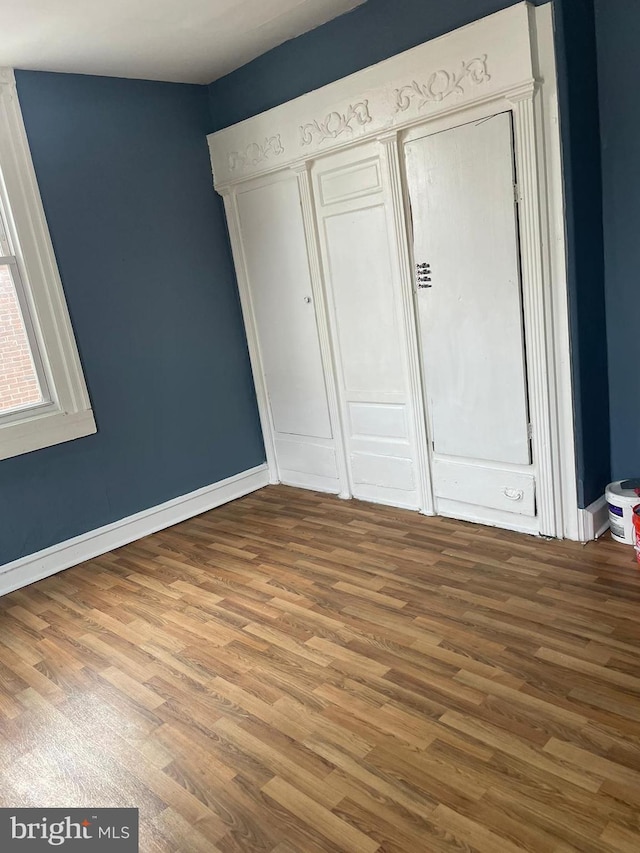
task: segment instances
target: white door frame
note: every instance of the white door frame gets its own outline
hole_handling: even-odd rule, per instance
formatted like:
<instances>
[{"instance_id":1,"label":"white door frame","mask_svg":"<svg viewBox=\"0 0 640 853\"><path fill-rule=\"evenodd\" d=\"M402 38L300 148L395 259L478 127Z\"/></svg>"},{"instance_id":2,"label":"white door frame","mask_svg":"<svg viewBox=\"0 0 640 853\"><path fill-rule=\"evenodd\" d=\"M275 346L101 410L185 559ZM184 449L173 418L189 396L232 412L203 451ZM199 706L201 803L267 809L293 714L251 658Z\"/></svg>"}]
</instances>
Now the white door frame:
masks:
<instances>
[{"instance_id":1,"label":"white door frame","mask_svg":"<svg viewBox=\"0 0 640 853\"><path fill-rule=\"evenodd\" d=\"M394 192L397 229L406 221L401 187L396 186L399 179L398 134L428 122L461 124L473 113L513 112L516 159L520 196L521 255L527 350L532 381L529 389L537 479L539 532L544 535L583 539L589 526L577 504L572 380L570 368L563 197L552 8L550 4L535 8L524 2L502 11L219 132L209 137L215 186L227 199L227 209L234 186L258 175L279 171L371 138L379 139ZM269 435L271 426L265 410L266 389L249 309L245 316L269 464L274 472ZM399 242L398 251L405 259L402 287L406 304L404 320L409 341L416 338L413 299L406 299L413 280L405 244ZM424 512L434 512L427 465L422 486ZM417 404L422 398L418 363L408 365ZM317 241L314 221L308 222L310 243Z\"/></svg>"},{"instance_id":2,"label":"white door frame","mask_svg":"<svg viewBox=\"0 0 640 853\"><path fill-rule=\"evenodd\" d=\"M479 123L496 116L508 113L511 120L511 134L515 137L515 124L511 105L503 99L496 99L443 118L412 128L397 135L397 145L400 155L404 193L404 205L406 213L407 240L410 245L411 269L415 269L417 259L413 245L413 230L409 181L403 147L408 143L446 132L465 125ZM455 509L438 508L438 514L451 515L465 520L498 525L521 532L539 533L539 512L535 515L506 513L499 510L478 507L468 504ZM427 451L431 477L433 468L432 414L429 409L428 398L428 377L425 373L425 356L418 302L419 291L412 281L411 303L413 312L412 321L417 329L421 387L423 395L427 437ZM526 404L529 424L533 426L530 398L530 385L536 382L536 375L532 373L525 357ZM534 457L529 464L513 466L509 464L492 463L496 468L533 474L537 480L537 469ZM527 330L527 318L525 314L522 275L520 275L520 309L523 325L523 337L522 342L525 354L528 345ZM518 233L516 249L520 271L522 264L520 254L520 210L517 216ZM530 437L531 457L536 454ZM514 137L512 152L515 160L515 141ZM434 492L434 506L436 501Z\"/></svg>"},{"instance_id":3,"label":"white door frame","mask_svg":"<svg viewBox=\"0 0 640 853\"><path fill-rule=\"evenodd\" d=\"M543 535L562 536L562 508L557 489L560 479L554 463L560 450L553 434L552 384L549 380L553 370L553 355L550 351L548 329L552 327L550 280L544 275L541 200L534 112L537 107L539 85L533 80L518 91L463 108L398 134L399 143L508 111L512 112L517 181L522 294L529 397L530 419L532 426L532 448L536 478L537 514L537 532ZM418 322L413 298L414 324ZM520 529L515 518L515 529Z\"/></svg>"}]
</instances>

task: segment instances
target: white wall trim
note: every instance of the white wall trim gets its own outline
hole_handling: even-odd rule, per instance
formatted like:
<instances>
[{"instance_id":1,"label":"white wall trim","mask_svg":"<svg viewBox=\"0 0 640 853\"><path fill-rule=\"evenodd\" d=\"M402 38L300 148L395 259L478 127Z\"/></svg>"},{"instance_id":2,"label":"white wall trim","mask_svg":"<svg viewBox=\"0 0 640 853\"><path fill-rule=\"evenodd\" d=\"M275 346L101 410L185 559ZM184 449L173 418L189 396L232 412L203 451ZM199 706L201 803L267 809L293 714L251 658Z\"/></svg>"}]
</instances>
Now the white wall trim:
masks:
<instances>
[{"instance_id":1,"label":"white wall trim","mask_svg":"<svg viewBox=\"0 0 640 853\"><path fill-rule=\"evenodd\" d=\"M411 412L417 457L416 461L419 497L419 510L425 515L435 515L435 505L432 486L425 415L426 403L422 382L418 328L415 312L413 286L413 261L405 206L406 202L402 178L398 134L394 131L379 136L378 140L383 152L382 162L389 188L395 238L396 260L402 297L402 320L406 344L405 354L411 399Z\"/></svg>"},{"instance_id":2,"label":"white wall trim","mask_svg":"<svg viewBox=\"0 0 640 853\"><path fill-rule=\"evenodd\" d=\"M21 111L13 69L0 67L0 190L5 222L16 261L16 266L24 295L27 325L32 329L33 337L30 341L35 361L43 367L38 372L46 399L42 405L21 410L0 420L0 459L6 458L95 433L96 427L40 194Z\"/></svg>"},{"instance_id":3,"label":"white wall trim","mask_svg":"<svg viewBox=\"0 0 640 853\"><path fill-rule=\"evenodd\" d=\"M599 538L609 527L609 521L608 506L604 495L584 509L578 509L579 541L586 542Z\"/></svg>"},{"instance_id":4,"label":"white wall trim","mask_svg":"<svg viewBox=\"0 0 640 853\"><path fill-rule=\"evenodd\" d=\"M269 473L266 463L181 496L22 558L0 566L0 596L103 554L241 497L268 485Z\"/></svg>"},{"instance_id":5,"label":"white wall trim","mask_svg":"<svg viewBox=\"0 0 640 853\"><path fill-rule=\"evenodd\" d=\"M525 93L523 97L512 99L513 108L516 172L519 199L520 243L523 308L526 344L530 416L533 429L532 438L534 464L537 469L536 486L539 522L539 532L543 535L557 536L562 535L561 523L558 518L556 500L553 435L555 423L551 397L553 365L548 360L547 331L548 306L545 302L546 285L543 262L543 235L538 167L538 150L536 142L536 119L533 93Z\"/></svg>"}]
</instances>

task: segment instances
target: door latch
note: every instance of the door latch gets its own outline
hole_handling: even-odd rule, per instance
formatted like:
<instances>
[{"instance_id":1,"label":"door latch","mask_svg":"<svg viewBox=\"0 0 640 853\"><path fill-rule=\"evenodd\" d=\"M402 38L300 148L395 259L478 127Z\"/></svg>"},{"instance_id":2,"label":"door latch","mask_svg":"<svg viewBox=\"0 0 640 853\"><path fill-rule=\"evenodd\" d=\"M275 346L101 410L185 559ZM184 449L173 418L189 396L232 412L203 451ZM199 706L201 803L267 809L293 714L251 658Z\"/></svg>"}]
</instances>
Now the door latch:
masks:
<instances>
[{"instance_id":1,"label":"door latch","mask_svg":"<svg viewBox=\"0 0 640 853\"><path fill-rule=\"evenodd\" d=\"M418 263L416 266L416 276L418 288L428 288L432 286L431 281L431 268L429 263Z\"/></svg>"}]
</instances>

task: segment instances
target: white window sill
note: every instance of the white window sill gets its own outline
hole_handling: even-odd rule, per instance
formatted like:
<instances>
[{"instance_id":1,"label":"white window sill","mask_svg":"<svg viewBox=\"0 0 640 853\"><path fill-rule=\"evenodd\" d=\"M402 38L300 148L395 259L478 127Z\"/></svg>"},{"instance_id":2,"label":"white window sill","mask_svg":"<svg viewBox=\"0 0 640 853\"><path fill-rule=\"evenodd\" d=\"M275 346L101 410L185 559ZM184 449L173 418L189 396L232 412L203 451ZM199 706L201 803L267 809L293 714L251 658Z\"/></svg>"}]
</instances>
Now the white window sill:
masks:
<instances>
[{"instance_id":1,"label":"white window sill","mask_svg":"<svg viewBox=\"0 0 640 853\"><path fill-rule=\"evenodd\" d=\"M91 410L69 413L54 410L37 415L29 414L24 420L0 425L0 460L93 434L97 432L95 421Z\"/></svg>"}]
</instances>

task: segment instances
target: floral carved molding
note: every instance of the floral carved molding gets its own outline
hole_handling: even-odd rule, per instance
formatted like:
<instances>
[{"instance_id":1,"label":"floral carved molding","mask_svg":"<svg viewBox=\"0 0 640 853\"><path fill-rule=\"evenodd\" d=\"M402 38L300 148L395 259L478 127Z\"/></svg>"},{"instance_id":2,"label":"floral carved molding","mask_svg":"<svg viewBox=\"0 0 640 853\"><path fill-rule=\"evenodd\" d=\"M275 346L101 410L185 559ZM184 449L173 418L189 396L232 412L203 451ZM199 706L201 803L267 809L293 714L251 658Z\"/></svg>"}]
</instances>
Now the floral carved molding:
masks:
<instances>
[{"instance_id":1,"label":"floral carved molding","mask_svg":"<svg viewBox=\"0 0 640 853\"><path fill-rule=\"evenodd\" d=\"M462 63L461 68L456 71L450 71L439 69L432 73L426 83L421 84L414 80L411 84L402 87L395 92L397 111L404 111L408 109L414 98L418 99L418 110L430 103L438 103L452 95L464 95L464 90L461 85L464 80L468 80L475 85L491 80L487 67L487 54Z\"/></svg>"},{"instance_id":2,"label":"floral carved molding","mask_svg":"<svg viewBox=\"0 0 640 853\"><path fill-rule=\"evenodd\" d=\"M335 111L331 112L321 121L316 120L300 126L300 139L301 145L308 145L312 143L316 134L319 142L329 139L334 139L344 133L353 133L352 123L363 126L371 122L372 118L369 112L368 100L364 100L349 106L345 114Z\"/></svg>"},{"instance_id":3,"label":"floral carved molding","mask_svg":"<svg viewBox=\"0 0 640 853\"><path fill-rule=\"evenodd\" d=\"M251 143L244 149L240 151L232 151L229 155L229 169L233 171L250 166L255 166L266 160L271 156L277 156L285 152L285 150L282 144L280 134L266 138L262 144L255 142Z\"/></svg>"}]
</instances>

